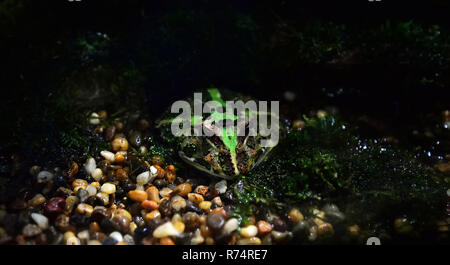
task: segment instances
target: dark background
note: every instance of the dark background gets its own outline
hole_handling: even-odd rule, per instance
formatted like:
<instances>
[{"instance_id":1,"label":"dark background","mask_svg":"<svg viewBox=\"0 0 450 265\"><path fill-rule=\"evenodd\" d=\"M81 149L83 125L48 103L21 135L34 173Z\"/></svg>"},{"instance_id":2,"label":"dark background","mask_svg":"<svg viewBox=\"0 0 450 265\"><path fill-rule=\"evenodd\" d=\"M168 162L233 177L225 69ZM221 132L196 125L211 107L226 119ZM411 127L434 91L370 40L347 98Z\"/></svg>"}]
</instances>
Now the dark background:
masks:
<instances>
[{"instance_id":1,"label":"dark background","mask_svg":"<svg viewBox=\"0 0 450 265\"><path fill-rule=\"evenodd\" d=\"M113 110L121 106L134 107L148 113L153 119L174 100L191 94L193 90L213 86L249 93L263 99L282 99L282 92L289 90L297 94L296 102L286 107L286 116L296 119L309 110L335 105L347 119L359 121L365 114L374 119L367 131L404 135L413 125L432 126L441 121L441 111L448 108L449 22L450 4L446 1L305 1L147 1L102 1L84 0L80 2L50 1L2 0L0 11L0 81L2 85L2 111L5 115L3 135L13 145L33 141L63 127L58 121L69 112L101 107ZM73 93L85 94L100 88L98 97L83 96L75 97ZM77 102L84 102L84 109L78 107ZM113 85L117 93L108 94Z\"/></svg>"}]
</instances>

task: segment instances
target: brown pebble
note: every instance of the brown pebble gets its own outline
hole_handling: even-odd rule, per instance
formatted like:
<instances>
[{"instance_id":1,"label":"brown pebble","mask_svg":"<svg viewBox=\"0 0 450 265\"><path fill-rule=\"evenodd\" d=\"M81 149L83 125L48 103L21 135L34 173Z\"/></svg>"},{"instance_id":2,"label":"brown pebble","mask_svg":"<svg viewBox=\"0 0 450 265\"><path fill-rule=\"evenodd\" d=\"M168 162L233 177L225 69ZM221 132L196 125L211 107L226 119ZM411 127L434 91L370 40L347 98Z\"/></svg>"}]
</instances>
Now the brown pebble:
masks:
<instances>
[{"instance_id":1,"label":"brown pebble","mask_svg":"<svg viewBox=\"0 0 450 265\"><path fill-rule=\"evenodd\" d=\"M258 234L260 235L264 235L272 231L272 225L267 222L263 220L259 220L256 225L258 229Z\"/></svg>"},{"instance_id":2,"label":"brown pebble","mask_svg":"<svg viewBox=\"0 0 450 265\"><path fill-rule=\"evenodd\" d=\"M146 190L147 196L148 194L148 199L157 202L155 203L159 203L160 202L159 191L155 186L151 186Z\"/></svg>"},{"instance_id":3,"label":"brown pebble","mask_svg":"<svg viewBox=\"0 0 450 265\"><path fill-rule=\"evenodd\" d=\"M138 202L142 202L146 200L147 200L148 196L147 192L140 190L134 190L129 192L128 193L128 197L132 200Z\"/></svg>"},{"instance_id":4,"label":"brown pebble","mask_svg":"<svg viewBox=\"0 0 450 265\"><path fill-rule=\"evenodd\" d=\"M192 191L191 185L188 183L184 183L175 187L174 191L173 189L174 194L176 194L183 197L188 196L186 195Z\"/></svg>"}]
</instances>

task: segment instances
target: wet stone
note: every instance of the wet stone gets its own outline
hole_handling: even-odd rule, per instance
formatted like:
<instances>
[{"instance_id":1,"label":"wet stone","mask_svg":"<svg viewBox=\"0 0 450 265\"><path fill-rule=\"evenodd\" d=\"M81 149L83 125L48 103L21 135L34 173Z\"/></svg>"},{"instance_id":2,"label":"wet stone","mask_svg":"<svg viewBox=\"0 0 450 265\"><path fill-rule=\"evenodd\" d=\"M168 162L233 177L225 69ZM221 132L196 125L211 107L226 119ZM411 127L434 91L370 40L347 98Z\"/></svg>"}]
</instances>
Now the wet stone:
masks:
<instances>
[{"instance_id":1,"label":"wet stone","mask_svg":"<svg viewBox=\"0 0 450 265\"><path fill-rule=\"evenodd\" d=\"M85 227L89 226L90 221L90 217L89 216L85 216L75 215L70 217L70 222L78 227Z\"/></svg>"},{"instance_id":2,"label":"wet stone","mask_svg":"<svg viewBox=\"0 0 450 265\"><path fill-rule=\"evenodd\" d=\"M80 188L77 192L77 196L80 200L80 202L84 202L88 199L90 195L89 196L89 192L84 189Z\"/></svg>"},{"instance_id":3,"label":"wet stone","mask_svg":"<svg viewBox=\"0 0 450 265\"><path fill-rule=\"evenodd\" d=\"M214 230L220 230L224 225L225 221L224 217L223 217L219 214L209 214L207 218L207 225Z\"/></svg>"},{"instance_id":4,"label":"wet stone","mask_svg":"<svg viewBox=\"0 0 450 265\"><path fill-rule=\"evenodd\" d=\"M111 217L111 214L107 209L103 208L98 208L94 210L91 215L91 220L99 223L103 221L105 219L107 219Z\"/></svg>"},{"instance_id":5,"label":"wet stone","mask_svg":"<svg viewBox=\"0 0 450 265\"><path fill-rule=\"evenodd\" d=\"M100 242L104 245L114 245L118 243L118 242L115 238L111 237L108 237L104 239Z\"/></svg>"},{"instance_id":6,"label":"wet stone","mask_svg":"<svg viewBox=\"0 0 450 265\"><path fill-rule=\"evenodd\" d=\"M136 243L140 243L142 240L144 238L152 234L153 229L152 229L148 226L140 226L136 228L134 232L134 240Z\"/></svg>"},{"instance_id":7,"label":"wet stone","mask_svg":"<svg viewBox=\"0 0 450 265\"><path fill-rule=\"evenodd\" d=\"M22 234L26 237L33 237L39 235L42 231L42 229L38 226L34 224L29 224L25 226L24 226L22 230Z\"/></svg>"}]
</instances>

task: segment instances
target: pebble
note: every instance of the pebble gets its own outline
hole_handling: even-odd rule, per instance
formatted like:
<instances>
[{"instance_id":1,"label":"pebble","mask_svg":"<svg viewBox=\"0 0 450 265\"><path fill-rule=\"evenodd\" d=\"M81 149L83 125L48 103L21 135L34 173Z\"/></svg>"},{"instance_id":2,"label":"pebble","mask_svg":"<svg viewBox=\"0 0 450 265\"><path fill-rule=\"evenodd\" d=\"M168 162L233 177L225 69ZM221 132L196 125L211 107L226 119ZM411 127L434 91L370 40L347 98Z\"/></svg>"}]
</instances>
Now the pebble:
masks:
<instances>
[{"instance_id":1,"label":"pebble","mask_svg":"<svg viewBox=\"0 0 450 265\"><path fill-rule=\"evenodd\" d=\"M239 221L235 218L229 218L224 225L223 230L223 232L227 234L230 233L231 233L239 228Z\"/></svg>"},{"instance_id":2,"label":"pebble","mask_svg":"<svg viewBox=\"0 0 450 265\"><path fill-rule=\"evenodd\" d=\"M227 184L226 180L224 180L217 182L215 185L215 189L217 189L218 190L220 194L224 194L226 192L227 188Z\"/></svg>"},{"instance_id":3,"label":"pebble","mask_svg":"<svg viewBox=\"0 0 450 265\"><path fill-rule=\"evenodd\" d=\"M69 214L73 211L73 207L79 202L79 198L76 196L68 196L66 200L66 202L65 206L64 211Z\"/></svg>"},{"instance_id":4,"label":"pebble","mask_svg":"<svg viewBox=\"0 0 450 265\"><path fill-rule=\"evenodd\" d=\"M128 149L128 142L126 138L122 137L116 137L111 143L111 144L113 151L117 152L118 151L127 151Z\"/></svg>"},{"instance_id":5,"label":"pebble","mask_svg":"<svg viewBox=\"0 0 450 265\"><path fill-rule=\"evenodd\" d=\"M209 187L207 186L200 185L196 187L194 191L194 192L203 195L201 196L206 196L207 193L209 189Z\"/></svg>"},{"instance_id":6,"label":"pebble","mask_svg":"<svg viewBox=\"0 0 450 265\"><path fill-rule=\"evenodd\" d=\"M258 234L260 235L264 235L272 231L272 225L267 222L263 220L259 220L256 225L258 229Z\"/></svg>"},{"instance_id":7,"label":"pebble","mask_svg":"<svg viewBox=\"0 0 450 265\"><path fill-rule=\"evenodd\" d=\"M77 205L76 212L81 215L91 216L92 212L93 214L94 209L91 205L83 203L81 203Z\"/></svg>"},{"instance_id":8,"label":"pebble","mask_svg":"<svg viewBox=\"0 0 450 265\"><path fill-rule=\"evenodd\" d=\"M69 237L66 242L66 245L81 245L80 239L78 239L78 238L74 236L75 237Z\"/></svg>"},{"instance_id":9,"label":"pebble","mask_svg":"<svg viewBox=\"0 0 450 265\"><path fill-rule=\"evenodd\" d=\"M89 157L84 165L85 170L87 174L91 175L92 173L96 168L96 162L94 158L90 157L90 159Z\"/></svg>"},{"instance_id":10,"label":"pebble","mask_svg":"<svg viewBox=\"0 0 450 265\"><path fill-rule=\"evenodd\" d=\"M39 173L41 169L41 167L37 165L35 165L31 167L29 171L30 175L35 176L37 176L38 172Z\"/></svg>"},{"instance_id":11,"label":"pebble","mask_svg":"<svg viewBox=\"0 0 450 265\"><path fill-rule=\"evenodd\" d=\"M75 192L79 191L77 190L81 188L83 189L86 189L88 185L88 182L86 180L80 179L75 179L72 183L72 187Z\"/></svg>"},{"instance_id":12,"label":"pebble","mask_svg":"<svg viewBox=\"0 0 450 265\"><path fill-rule=\"evenodd\" d=\"M192 191L191 185L188 183L182 183L174 188L173 192L178 195L183 197L188 196L186 195Z\"/></svg>"},{"instance_id":13,"label":"pebble","mask_svg":"<svg viewBox=\"0 0 450 265\"><path fill-rule=\"evenodd\" d=\"M95 112L93 112L89 117L89 123L93 125L97 125L100 124L100 120L99 118L100 116Z\"/></svg>"},{"instance_id":14,"label":"pebble","mask_svg":"<svg viewBox=\"0 0 450 265\"><path fill-rule=\"evenodd\" d=\"M172 209L173 209L177 212L185 208L186 206L186 200L182 197L178 195L177 195L173 197L172 196L170 205Z\"/></svg>"},{"instance_id":15,"label":"pebble","mask_svg":"<svg viewBox=\"0 0 450 265\"><path fill-rule=\"evenodd\" d=\"M115 232L110 233L109 237L114 239L118 242L122 242L124 241L123 237L121 233L117 231L113 231Z\"/></svg>"},{"instance_id":16,"label":"pebble","mask_svg":"<svg viewBox=\"0 0 450 265\"><path fill-rule=\"evenodd\" d=\"M126 152L124 151L119 151L114 155L115 159L116 164L117 163L121 163L125 160Z\"/></svg>"},{"instance_id":17,"label":"pebble","mask_svg":"<svg viewBox=\"0 0 450 265\"><path fill-rule=\"evenodd\" d=\"M175 222L172 221L173 225L174 225L175 229L181 233L183 233L185 229L185 224L182 222L181 221Z\"/></svg>"},{"instance_id":18,"label":"pebble","mask_svg":"<svg viewBox=\"0 0 450 265\"><path fill-rule=\"evenodd\" d=\"M158 210L154 210L146 214L144 218L147 222L156 218L161 218L161 214Z\"/></svg>"},{"instance_id":19,"label":"pebble","mask_svg":"<svg viewBox=\"0 0 450 265\"><path fill-rule=\"evenodd\" d=\"M291 232L286 231L284 232L276 231L272 231L271 234L274 241L280 243L286 240L290 237L291 233Z\"/></svg>"},{"instance_id":20,"label":"pebble","mask_svg":"<svg viewBox=\"0 0 450 265\"><path fill-rule=\"evenodd\" d=\"M157 165L153 165L152 167L154 168L152 172L152 175L155 169L156 169L156 178L163 179L165 175L165 171L161 166Z\"/></svg>"},{"instance_id":21,"label":"pebble","mask_svg":"<svg viewBox=\"0 0 450 265\"><path fill-rule=\"evenodd\" d=\"M55 197L51 199L50 200L47 204L44 209L44 212L47 217L53 218L57 215L63 212L66 203L64 199L59 197Z\"/></svg>"},{"instance_id":22,"label":"pebble","mask_svg":"<svg viewBox=\"0 0 450 265\"><path fill-rule=\"evenodd\" d=\"M33 224L29 224L25 226L24 226L22 230L22 232L23 236L28 237L33 237L39 235L42 231L42 229L37 225Z\"/></svg>"},{"instance_id":23,"label":"pebble","mask_svg":"<svg viewBox=\"0 0 450 265\"><path fill-rule=\"evenodd\" d=\"M79 190L78 188L77 197L81 200L79 201L84 202L89 198L89 194L87 190L86 192L86 189L80 188Z\"/></svg>"},{"instance_id":24,"label":"pebble","mask_svg":"<svg viewBox=\"0 0 450 265\"><path fill-rule=\"evenodd\" d=\"M223 204L221 199L218 195L216 198L215 196L212 200L212 203L220 207L224 205Z\"/></svg>"},{"instance_id":25,"label":"pebble","mask_svg":"<svg viewBox=\"0 0 450 265\"><path fill-rule=\"evenodd\" d=\"M37 193L33 198L28 201L28 206L35 207L33 208L37 208L39 207L46 202L46 198L41 194Z\"/></svg>"},{"instance_id":26,"label":"pebble","mask_svg":"<svg viewBox=\"0 0 450 265\"><path fill-rule=\"evenodd\" d=\"M205 200L204 199L202 195L195 193L188 193L187 198L188 196L188 200L196 204L198 204Z\"/></svg>"},{"instance_id":27,"label":"pebble","mask_svg":"<svg viewBox=\"0 0 450 265\"><path fill-rule=\"evenodd\" d=\"M154 230L153 235L153 236L157 238L161 238L171 236L178 236L180 233L174 226L171 222L167 222L159 226Z\"/></svg>"},{"instance_id":28,"label":"pebble","mask_svg":"<svg viewBox=\"0 0 450 265\"><path fill-rule=\"evenodd\" d=\"M150 168L150 172L152 177L156 177L158 174L158 170L155 166L151 166Z\"/></svg>"},{"instance_id":29,"label":"pebble","mask_svg":"<svg viewBox=\"0 0 450 265\"><path fill-rule=\"evenodd\" d=\"M150 171L146 171L142 173L137 176L136 179L137 185L144 185L151 181L152 180L150 175Z\"/></svg>"},{"instance_id":30,"label":"pebble","mask_svg":"<svg viewBox=\"0 0 450 265\"><path fill-rule=\"evenodd\" d=\"M194 245L199 245L203 243L205 239L204 238L201 233L200 229L197 229L195 233L193 238L191 240L191 244Z\"/></svg>"},{"instance_id":31,"label":"pebble","mask_svg":"<svg viewBox=\"0 0 450 265\"><path fill-rule=\"evenodd\" d=\"M100 192L96 194L95 197L105 206L109 204L109 195L103 192Z\"/></svg>"},{"instance_id":32,"label":"pebble","mask_svg":"<svg viewBox=\"0 0 450 265\"><path fill-rule=\"evenodd\" d=\"M83 230L77 233L77 237L81 240L85 241L86 243L89 239L89 230L85 229L87 230Z\"/></svg>"},{"instance_id":33,"label":"pebble","mask_svg":"<svg viewBox=\"0 0 450 265\"><path fill-rule=\"evenodd\" d=\"M96 181L98 181L96 182L100 181L103 175L103 173L101 169L99 168L95 168L91 173L92 178Z\"/></svg>"},{"instance_id":34,"label":"pebble","mask_svg":"<svg viewBox=\"0 0 450 265\"><path fill-rule=\"evenodd\" d=\"M202 201L199 205L200 209L201 209L205 211L209 211L211 207L212 203L213 202L207 201Z\"/></svg>"},{"instance_id":35,"label":"pebble","mask_svg":"<svg viewBox=\"0 0 450 265\"><path fill-rule=\"evenodd\" d=\"M160 202L159 191L155 186L151 186L146 190L147 196L148 194L148 199L153 201L157 203L159 203Z\"/></svg>"},{"instance_id":36,"label":"pebble","mask_svg":"<svg viewBox=\"0 0 450 265\"><path fill-rule=\"evenodd\" d=\"M115 245L119 242L114 238L110 237L107 237L101 241L102 243L102 245Z\"/></svg>"},{"instance_id":37,"label":"pebble","mask_svg":"<svg viewBox=\"0 0 450 265\"><path fill-rule=\"evenodd\" d=\"M254 225L250 225L248 226L243 228L239 231L241 236L248 238L250 238L256 236L258 232L258 228Z\"/></svg>"},{"instance_id":38,"label":"pebble","mask_svg":"<svg viewBox=\"0 0 450 265\"><path fill-rule=\"evenodd\" d=\"M348 233L350 236L350 237L354 238L358 238L360 234L360 227L356 224L354 225L352 225L347 228Z\"/></svg>"},{"instance_id":39,"label":"pebble","mask_svg":"<svg viewBox=\"0 0 450 265\"><path fill-rule=\"evenodd\" d=\"M115 126L109 126L105 131L105 140L109 142L110 141L114 138L115 133L116 129Z\"/></svg>"},{"instance_id":40,"label":"pebble","mask_svg":"<svg viewBox=\"0 0 450 265\"><path fill-rule=\"evenodd\" d=\"M87 186L86 190L88 193L89 197L94 196L95 196L97 192L97 188L93 185L91 184Z\"/></svg>"},{"instance_id":41,"label":"pebble","mask_svg":"<svg viewBox=\"0 0 450 265\"><path fill-rule=\"evenodd\" d=\"M116 186L114 184L110 183L104 183L101 187L101 192L103 192L109 195L115 193L116 191Z\"/></svg>"},{"instance_id":42,"label":"pebble","mask_svg":"<svg viewBox=\"0 0 450 265\"><path fill-rule=\"evenodd\" d=\"M102 245L102 243L98 240L89 240L87 243L87 245Z\"/></svg>"},{"instance_id":43,"label":"pebble","mask_svg":"<svg viewBox=\"0 0 450 265\"><path fill-rule=\"evenodd\" d=\"M185 228L190 231L192 231L199 227L200 223L199 217L197 213L192 212L188 212L183 215L182 220L185 225Z\"/></svg>"},{"instance_id":44,"label":"pebble","mask_svg":"<svg viewBox=\"0 0 450 265\"><path fill-rule=\"evenodd\" d=\"M304 220L304 216L303 215L298 209L294 208L292 209L291 209L288 215L289 220L294 223L297 223Z\"/></svg>"},{"instance_id":45,"label":"pebble","mask_svg":"<svg viewBox=\"0 0 450 265\"><path fill-rule=\"evenodd\" d=\"M107 161L111 163L115 162L115 154L109 151L108 151L105 150L100 152L101 156L103 156Z\"/></svg>"},{"instance_id":46,"label":"pebble","mask_svg":"<svg viewBox=\"0 0 450 265\"><path fill-rule=\"evenodd\" d=\"M133 245L135 244L134 240L132 236L128 234L127 234L123 236L123 241L129 245Z\"/></svg>"},{"instance_id":47,"label":"pebble","mask_svg":"<svg viewBox=\"0 0 450 265\"><path fill-rule=\"evenodd\" d=\"M68 172L67 180L72 181L74 177L78 172L79 168L78 164L76 162L72 162L71 167Z\"/></svg>"},{"instance_id":48,"label":"pebble","mask_svg":"<svg viewBox=\"0 0 450 265\"><path fill-rule=\"evenodd\" d=\"M47 229L49 226L49 222L48 218L41 214L37 213L32 213L31 216L32 220L43 230Z\"/></svg>"},{"instance_id":49,"label":"pebble","mask_svg":"<svg viewBox=\"0 0 450 265\"><path fill-rule=\"evenodd\" d=\"M42 171L38 173L37 178L37 183L46 183L53 179L55 175L48 171Z\"/></svg>"},{"instance_id":50,"label":"pebble","mask_svg":"<svg viewBox=\"0 0 450 265\"><path fill-rule=\"evenodd\" d=\"M158 205L159 206L155 201L148 200L144 200L141 204L142 207L147 210L153 210L158 209Z\"/></svg>"},{"instance_id":51,"label":"pebble","mask_svg":"<svg viewBox=\"0 0 450 265\"><path fill-rule=\"evenodd\" d=\"M142 202L146 200L147 200L148 196L147 192L140 190L134 190L129 192L128 193L128 197L132 200L138 202Z\"/></svg>"},{"instance_id":52,"label":"pebble","mask_svg":"<svg viewBox=\"0 0 450 265\"><path fill-rule=\"evenodd\" d=\"M325 223L319 224L317 228L318 234L320 236L330 236L334 234L334 230L333 226L329 223L323 222Z\"/></svg>"},{"instance_id":53,"label":"pebble","mask_svg":"<svg viewBox=\"0 0 450 265\"><path fill-rule=\"evenodd\" d=\"M224 225L225 224L225 220L224 217L219 214L209 214L206 221L207 225L211 228L216 231L220 230Z\"/></svg>"},{"instance_id":54,"label":"pebble","mask_svg":"<svg viewBox=\"0 0 450 265\"><path fill-rule=\"evenodd\" d=\"M252 237L250 238L243 238L239 240L238 239L237 245L261 245L262 243L261 239L257 237Z\"/></svg>"},{"instance_id":55,"label":"pebble","mask_svg":"<svg viewBox=\"0 0 450 265\"><path fill-rule=\"evenodd\" d=\"M168 187L164 187L166 188L161 189L159 192L162 197L164 197L169 198L171 195L173 191L173 190Z\"/></svg>"}]
</instances>

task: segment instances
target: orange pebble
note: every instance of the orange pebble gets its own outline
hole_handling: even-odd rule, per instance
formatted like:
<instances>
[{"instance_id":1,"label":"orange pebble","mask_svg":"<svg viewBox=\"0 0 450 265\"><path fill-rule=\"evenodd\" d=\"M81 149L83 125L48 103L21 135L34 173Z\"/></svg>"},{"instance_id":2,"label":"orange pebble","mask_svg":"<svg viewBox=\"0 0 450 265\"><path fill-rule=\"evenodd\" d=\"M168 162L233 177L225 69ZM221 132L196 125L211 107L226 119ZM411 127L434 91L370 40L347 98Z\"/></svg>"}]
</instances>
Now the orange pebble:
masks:
<instances>
[{"instance_id":1,"label":"orange pebble","mask_svg":"<svg viewBox=\"0 0 450 265\"><path fill-rule=\"evenodd\" d=\"M154 210L158 208L158 204L154 201L150 200L144 200L141 204L142 207L147 210Z\"/></svg>"},{"instance_id":2,"label":"orange pebble","mask_svg":"<svg viewBox=\"0 0 450 265\"><path fill-rule=\"evenodd\" d=\"M153 165L157 170L157 176L155 177L160 178L164 178L165 174L165 170L161 167L158 165Z\"/></svg>"},{"instance_id":3,"label":"orange pebble","mask_svg":"<svg viewBox=\"0 0 450 265\"><path fill-rule=\"evenodd\" d=\"M145 191L137 190L133 190L128 192L128 196L131 200L139 202L143 202L143 201L147 200L148 195L147 194Z\"/></svg>"},{"instance_id":4,"label":"orange pebble","mask_svg":"<svg viewBox=\"0 0 450 265\"><path fill-rule=\"evenodd\" d=\"M115 156L115 162L118 163L122 163L124 161L124 157L123 154L119 153L116 153Z\"/></svg>"},{"instance_id":5,"label":"orange pebble","mask_svg":"<svg viewBox=\"0 0 450 265\"><path fill-rule=\"evenodd\" d=\"M149 221L155 218L160 218L161 216L160 212L157 210L155 210L151 212L146 214L144 218L146 220L144 221Z\"/></svg>"},{"instance_id":6,"label":"orange pebble","mask_svg":"<svg viewBox=\"0 0 450 265\"><path fill-rule=\"evenodd\" d=\"M160 239L160 245L175 245L175 244L171 238L169 237L164 237Z\"/></svg>"},{"instance_id":7,"label":"orange pebble","mask_svg":"<svg viewBox=\"0 0 450 265\"><path fill-rule=\"evenodd\" d=\"M146 192L148 195L148 199L156 202L157 203L161 202L160 201L159 194L159 189L154 186L150 186L146 191Z\"/></svg>"},{"instance_id":8,"label":"orange pebble","mask_svg":"<svg viewBox=\"0 0 450 265\"><path fill-rule=\"evenodd\" d=\"M218 208L214 208L212 211L212 213L215 213L220 215L226 219L227 219L228 216L227 215L225 210L223 209L225 208L219 207Z\"/></svg>"},{"instance_id":9,"label":"orange pebble","mask_svg":"<svg viewBox=\"0 0 450 265\"><path fill-rule=\"evenodd\" d=\"M202 187L198 187L196 191L196 193L203 195L201 196L206 196L207 192L208 192L209 188L208 186L204 186Z\"/></svg>"},{"instance_id":10,"label":"orange pebble","mask_svg":"<svg viewBox=\"0 0 450 265\"><path fill-rule=\"evenodd\" d=\"M261 220L257 222L258 233L261 235L267 234L268 233L272 231L272 225L262 220Z\"/></svg>"}]
</instances>

